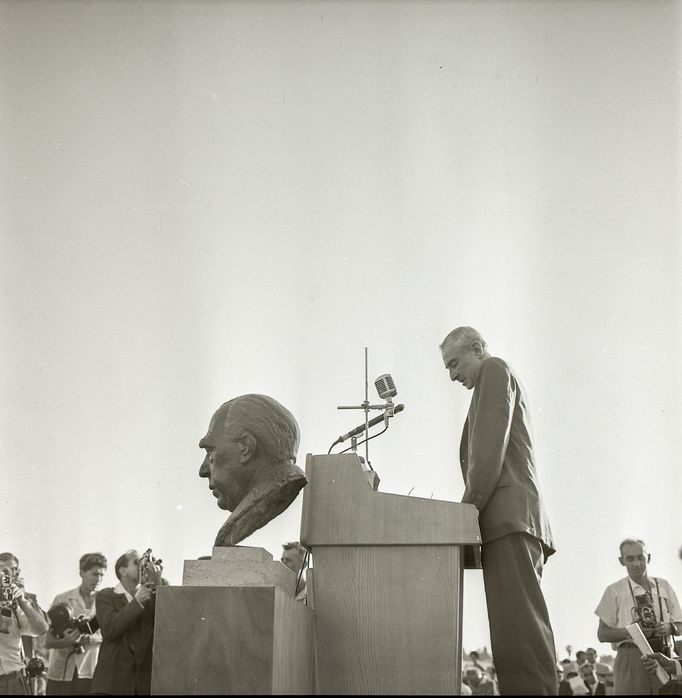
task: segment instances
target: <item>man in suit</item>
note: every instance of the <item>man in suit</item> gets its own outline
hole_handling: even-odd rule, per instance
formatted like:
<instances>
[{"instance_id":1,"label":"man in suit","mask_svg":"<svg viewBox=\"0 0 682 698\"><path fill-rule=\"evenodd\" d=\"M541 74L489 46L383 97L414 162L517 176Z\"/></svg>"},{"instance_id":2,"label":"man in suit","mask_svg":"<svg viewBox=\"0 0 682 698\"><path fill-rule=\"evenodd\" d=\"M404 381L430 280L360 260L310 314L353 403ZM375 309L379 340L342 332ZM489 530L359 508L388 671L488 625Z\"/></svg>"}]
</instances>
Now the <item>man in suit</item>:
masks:
<instances>
[{"instance_id":1,"label":"man in suit","mask_svg":"<svg viewBox=\"0 0 682 698\"><path fill-rule=\"evenodd\" d=\"M100 624L103 640L93 680L91 693L100 694L136 695L149 695L151 691L151 677L156 585L165 583L161 577L161 566L151 559L142 568L138 551L131 550L120 556L115 565L115 570L119 583L116 587L103 589L96 596L96 615Z\"/></svg>"},{"instance_id":2,"label":"man in suit","mask_svg":"<svg viewBox=\"0 0 682 698\"><path fill-rule=\"evenodd\" d=\"M555 551L549 524L539 492L528 409L525 393L516 375L506 362L488 353L486 342L476 330L470 327L459 327L448 334L440 347L444 364L452 381L457 381L473 393L460 444L460 458L465 487L462 502L474 504L478 509L482 540L482 564L490 627L492 651L502 695L556 695L558 691L554 637L540 583L544 563Z\"/></svg>"}]
</instances>

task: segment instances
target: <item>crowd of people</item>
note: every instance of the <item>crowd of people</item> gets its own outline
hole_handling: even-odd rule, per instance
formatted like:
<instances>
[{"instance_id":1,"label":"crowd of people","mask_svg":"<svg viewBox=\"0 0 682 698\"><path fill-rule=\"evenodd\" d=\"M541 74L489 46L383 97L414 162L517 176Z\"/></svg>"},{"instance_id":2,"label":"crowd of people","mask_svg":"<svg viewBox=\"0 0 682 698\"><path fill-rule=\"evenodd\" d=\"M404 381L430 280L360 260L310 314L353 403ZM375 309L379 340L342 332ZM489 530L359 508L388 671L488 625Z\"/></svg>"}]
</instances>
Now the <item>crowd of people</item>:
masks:
<instances>
[{"instance_id":1,"label":"crowd of people","mask_svg":"<svg viewBox=\"0 0 682 698\"><path fill-rule=\"evenodd\" d=\"M74 588L58 594L46 613L34 595L26 590L17 556L10 552L0 553L0 574L2 578L2 590L0 634L0 695L19 695L150 694L156 586L167 583L161 576L162 566L149 552L142 555L130 549L117 558L114 567L118 584L111 588L99 588L108 566L105 556L98 552L81 555L79 564L80 583Z\"/></svg>"},{"instance_id":2,"label":"crowd of people","mask_svg":"<svg viewBox=\"0 0 682 698\"><path fill-rule=\"evenodd\" d=\"M115 571L118 584L111 588L100 588L108 567L107 557L98 552L81 555L78 567L80 581L76 587L57 594L47 611L43 610L35 595L26 590L18 557L9 551L0 554L3 596L0 606L2 617L0 628L0 695L120 695L129 694L146 695L151 693L152 661L156 586L168 583L163 577L161 561L154 558L149 550L141 556L136 550L128 550L115 561ZM281 562L296 574L295 596L301 603L307 604L305 571L309 552L297 541L282 544Z\"/></svg>"}]
</instances>

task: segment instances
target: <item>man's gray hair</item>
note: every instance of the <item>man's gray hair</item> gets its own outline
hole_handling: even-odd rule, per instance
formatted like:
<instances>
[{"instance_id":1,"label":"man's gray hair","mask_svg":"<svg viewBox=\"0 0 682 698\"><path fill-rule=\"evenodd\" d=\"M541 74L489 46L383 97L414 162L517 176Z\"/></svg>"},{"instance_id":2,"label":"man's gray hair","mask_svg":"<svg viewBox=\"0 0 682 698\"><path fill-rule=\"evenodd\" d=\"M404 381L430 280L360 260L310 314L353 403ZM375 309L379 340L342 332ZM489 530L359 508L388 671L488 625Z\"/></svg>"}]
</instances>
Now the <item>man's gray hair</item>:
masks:
<instances>
[{"instance_id":1,"label":"man's gray hair","mask_svg":"<svg viewBox=\"0 0 682 698\"><path fill-rule=\"evenodd\" d=\"M646 550L646 544L643 540L639 539L627 538L621 542L619 548L620 555L622 558L622 548L626 545L640 544Z\"/></svg>"},{"instance_id":2,"label":"man's gray hair","mask_svg":"<svg viewBox=\"0 0 682 698\"><path fill-rule=\"evenodd\" d=\"M478 341L481 345L481 347L485 352L487 345L481 334L475 329L469 326L462 326L451 331L444 339L439 348L442 350L446 344L453 344L456 346L472 346L474 342Z\"/></svg>"},{"instance_id":3,"label":"man's gray hair","mask_svg":"<svg viewBox=\"0 0 682 698\"><path fill-rule=\"evenodd\" d=\"M292 413L277 401L268 396L259 394L247 394L233 399L222 405L220 410L224 412L223 423L231 431L235 428L249 432L255 437L258 449L262 449L275 464L295 463L300 439L299 427Z\"/></svg>"}]
</instances>

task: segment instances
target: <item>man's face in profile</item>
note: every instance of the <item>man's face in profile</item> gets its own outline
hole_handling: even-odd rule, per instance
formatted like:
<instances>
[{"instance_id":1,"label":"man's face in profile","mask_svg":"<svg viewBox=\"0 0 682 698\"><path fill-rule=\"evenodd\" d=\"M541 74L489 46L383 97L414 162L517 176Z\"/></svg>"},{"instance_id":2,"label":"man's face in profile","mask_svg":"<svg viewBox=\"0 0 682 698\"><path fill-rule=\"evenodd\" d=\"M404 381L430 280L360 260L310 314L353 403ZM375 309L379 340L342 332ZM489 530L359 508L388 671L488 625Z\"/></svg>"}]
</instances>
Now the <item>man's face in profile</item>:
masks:
<instances>
[{"instance_id":1,"label":"man's face in profile","mask_svg":"<svg viewBox=\"0 0 682 698\"><path fill-rule=\"evenodd\" d=\"M243 498L247 491L250 471L246 462L242 462L242 451L238 436L230 428L226 411L219 409L212 418L207 434L199 443L199 447L206 450L206 456L200 468L199 475L209 479L209 487L218 501L218 506L222 509L232 512Z\"/></svg>"},{"instance_id":2,"label":"man's face in profile","mask_svg":"<svg viewBox=\"0 0 682 698\"><path fill-rule=\"evenodd\" d=\"M483 359L482 352L478 346L459 346L450 341L442 347L442 356L445 367L448 371L452 381L458 381L465 387L470 390L475 387L475 381Z\"/></svg>"},{"instance_id":3,"label":"man's face in profile","mask_svg":"<svg viewBox=\"0 0 682 698\"><path fill-rule=\"evenodd\" d=\"M294 572L298 573L302 566L303 560L303 556L297 548L292 548L288 549L283 549L281 557L281 562Z\"/></svg>"}]
</instances>

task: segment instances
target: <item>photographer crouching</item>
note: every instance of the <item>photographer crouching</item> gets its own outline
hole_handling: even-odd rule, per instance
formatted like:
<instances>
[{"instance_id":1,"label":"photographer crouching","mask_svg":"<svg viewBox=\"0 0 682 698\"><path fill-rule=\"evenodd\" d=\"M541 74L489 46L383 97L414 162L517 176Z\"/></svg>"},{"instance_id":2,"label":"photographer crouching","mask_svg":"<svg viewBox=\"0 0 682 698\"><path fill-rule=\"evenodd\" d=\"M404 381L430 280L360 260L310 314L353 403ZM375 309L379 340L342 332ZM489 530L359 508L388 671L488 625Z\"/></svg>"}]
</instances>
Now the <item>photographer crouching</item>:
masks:
<instances>
[{"instance_id":1,"label":"photographer crouching","mask_svg":"<svg viewBox=\"0 0 682 698\"><path fill-rule=\"evenodd\" d=\"M26 680L22 641L22 634L40 635L47 632L49 626L42 613L31 604L26 597L23 587L18 585L9 566L3 563L0 567L0 695L31 695Z\"/></svg>"},{"instance_id":2,"label":"photographer crouching","mask_svg":"<svg viewBox=\"0 0 682 698\"><path fill-rule=\"evenodd\" d=\"M106 558L101 553L89 553L82 556L79 561L80 585L76 588L57 595L48 613L50 621L50 630L47 635L45 645L50 651L46 695L82 695L89 694L102 640L96 617L95 600L96 594L107 568Z\"/></svg>"},{"instance_id":3,"label":"photographer crouching","mask_svg":"<svg viewBox=\"0 0 682 698\"><path fill-rule=\"evenodd\" d=\"M103 642L92 685L91 694L148 695L151 691L151 678L156 586L168 584L161 576L162 572L161 560L154 559L149 548L141 557L135 549L125 553L115 562L115 573L120 582L116 587L103 589L96 596L96 612L103 638Z\"/></svg>"}]
</instances>

